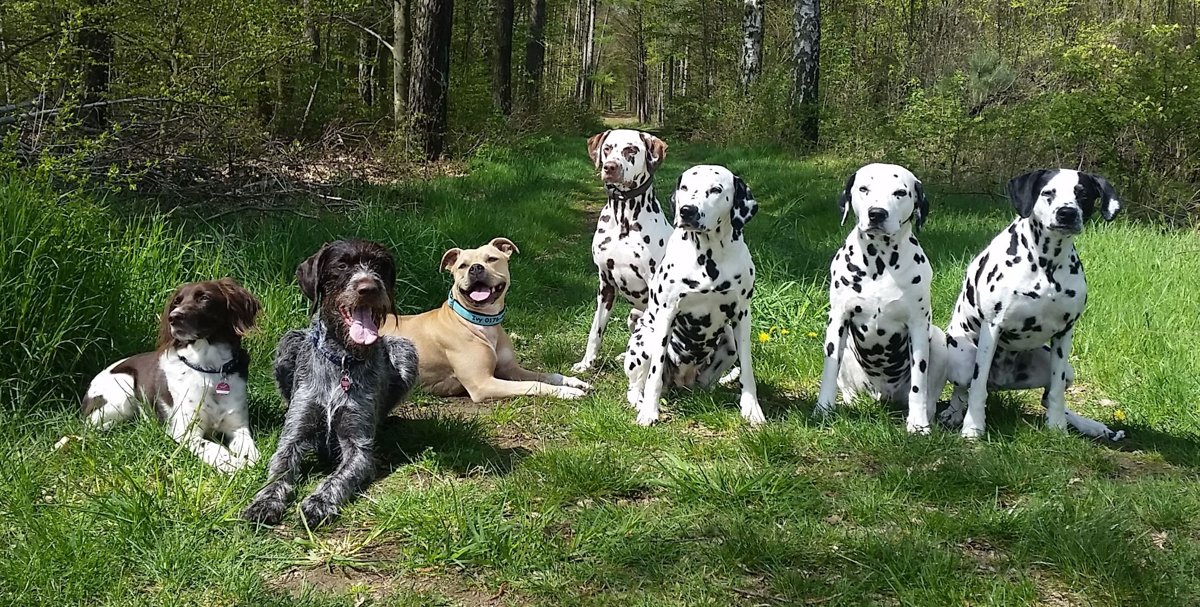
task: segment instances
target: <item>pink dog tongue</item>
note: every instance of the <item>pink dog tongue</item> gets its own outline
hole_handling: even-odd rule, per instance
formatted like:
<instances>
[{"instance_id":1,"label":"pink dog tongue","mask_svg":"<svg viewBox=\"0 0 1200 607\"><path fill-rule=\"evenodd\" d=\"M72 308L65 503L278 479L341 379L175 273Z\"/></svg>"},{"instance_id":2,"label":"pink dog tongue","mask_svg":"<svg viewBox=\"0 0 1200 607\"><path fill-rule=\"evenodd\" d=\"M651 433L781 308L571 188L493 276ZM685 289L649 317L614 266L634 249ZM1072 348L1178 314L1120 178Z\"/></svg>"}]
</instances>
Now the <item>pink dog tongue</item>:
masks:
<instances>
[{"instance_id":1,"label":"pink dog tongue","mask_svg":"<svg viewBox=\"0 0 1200 607\"><path fill-rule=\"evenodd\" d=\"M469 297L476 302L481 302L486 300L491 294L491 289L485 287L481 287L474 290L469 293Z\"/></svg>"},{"instance_id":2,"label":"pink dog tongue","mask_svg":"<svg viewBox=\"0 0 1200 607\"><path fill-rule=\"evenodd\" d=\"M369 345L375 342L378 338L378 329L372 316L369 309L361 308L357 308L352 311L352 319L349 334L349 338L356 343L363 345Z\"/></svg>"}]
</instances>

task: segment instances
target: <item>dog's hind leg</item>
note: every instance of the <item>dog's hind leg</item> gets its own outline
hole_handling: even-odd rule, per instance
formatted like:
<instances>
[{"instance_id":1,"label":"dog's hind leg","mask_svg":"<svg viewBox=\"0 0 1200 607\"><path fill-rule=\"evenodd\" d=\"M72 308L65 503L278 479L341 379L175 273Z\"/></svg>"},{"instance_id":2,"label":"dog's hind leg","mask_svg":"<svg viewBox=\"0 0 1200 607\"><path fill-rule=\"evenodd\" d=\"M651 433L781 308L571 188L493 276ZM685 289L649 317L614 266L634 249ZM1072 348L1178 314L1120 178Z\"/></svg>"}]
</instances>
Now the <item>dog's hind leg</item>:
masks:
<instances>
[{"instance_id":1,"label":"dog's hind leg","mask_svg":"<svg viewBox=\"0 0 1200 607\"><path fill-rule=\"evenodd\" d=\"M838 378L848 336L846 316L844 310L831 308L825 338L824 362L820 385L820 391L818 397L815 411L819 416L826 417L834 411L838 385Z\"/></svg>"},{"instance_id":2,"label":"dog's hind leg","mask_svg":"<svg viewBox=\"0 0 1200 607\"><path fill-rule=\"evenodd\" d=\"M572 370L577 373L585 372L591 369L597 359L603 340L604 333L615 301L615 287L606 280L602 272L600 278L600 285L597 292L597 306L590 330L584 357L579 362L572 366Z\"/></svg>"},{"instance_id":3,"label":"dog's hind leg","mask_svg":"<svg viewBox=\"0 0 1200 607\"><path fill-rule=\"evenodd\" d=\"M766 421L757 397L756 381L753 375L750 346L751 328L750 310L746 308L743 319L733 321L736 339L735 349L739 359L741 392L740 403L740 410L742 417L752 425L760 425Z\"/></svg>"}]
</instances>

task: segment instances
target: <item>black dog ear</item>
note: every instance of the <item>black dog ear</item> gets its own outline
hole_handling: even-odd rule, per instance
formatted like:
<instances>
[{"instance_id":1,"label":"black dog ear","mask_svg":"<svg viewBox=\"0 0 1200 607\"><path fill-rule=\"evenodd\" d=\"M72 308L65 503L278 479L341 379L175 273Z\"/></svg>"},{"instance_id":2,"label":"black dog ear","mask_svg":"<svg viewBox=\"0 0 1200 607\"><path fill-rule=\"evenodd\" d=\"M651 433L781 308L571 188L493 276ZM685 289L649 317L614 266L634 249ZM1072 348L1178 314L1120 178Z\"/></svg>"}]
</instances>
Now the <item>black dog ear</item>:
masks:
<instances>
[{"instance_id":1,"label":"black dog ear","mask_svg":"<svg viewBox=\"0 0 1200 607\"><path fill-rule=\"evenodd\" d=\"M1113 220L1122 208L1122 206L1112 185L1104 178L1098 175L1086 173L1080 173L1080 181L1090 179L1094 188L1098 193L1098 200L1100 204L1101 215L1105 221L1109 221Z\"/></svg>"},{"instance_id":2,"label":"black dog ear","mask_svg":"<svg viewBox=\"0 0 1200 607\"><path fill-rule=\"evenodd\" d=\"M850 208L850 204L852 199L852 189L856 180L857 170L849 176L841 193L838 198L839 211L841 212L843 225Z\"/></svg>"},{"instance_id":3,"label":"black dog ear","mask_svg":"<svg viewBox=\"0 0 1200 607\"><path fill-rule=\"evenodd\" d=\"M923 185L920 181L915 181L915 194L916 198L915 205L915 231L919 232L922 228L929 214L929 204L924 190Z\"/></svg>"},{"instance_id":4,"label":"black dog ear","mask_svg":"<svg viewBox=\"0 0 1200 607\"><path fill-rule=\"evenodd\" d=\"M1011 203L1021 217L1027 218L1031 215L1042 188L1056 171L1042 169L1040 170L1032 171L1011 179L1007 184L1007 192Z\"/></svg>"},{"instance_id":5,"label":"black dog ear","mask_svg":"<svg viewBox=\"0 0 1200 607\"><path fill-rule=\"evenodd\" d=\"M671 195L670 200L673 210L677 210L678 208L676 197L676 193L677 193L682 183L683 174L681 174L677 180L676 186L672 191Z\"/></svg>"},{"instance_id":6,"label":"black dog ear","mask_svg":"<svg viewBox=\"0 0 1200 607\"><path fill-rule=\"evenodd\" d=\"M739 176L734 176L734 189L730 214L731 223L733 228L733 236L735 240L741 236L744 225L752 219L758 211L758 204L744 181Z\"/></svg>"},{"instance_id":7,"label":"black dog ear","mask_svg":"<svg viewBox=\"0 0 1200 607\"><path fill-rule=\"evenodd\" d=\"M298 265L295 274L302 292L311 302L316 303L320 296L318 285L323 257L325 252L329 248L329 243L325 243L320 249Z\"/></svg>"}]
</instances>

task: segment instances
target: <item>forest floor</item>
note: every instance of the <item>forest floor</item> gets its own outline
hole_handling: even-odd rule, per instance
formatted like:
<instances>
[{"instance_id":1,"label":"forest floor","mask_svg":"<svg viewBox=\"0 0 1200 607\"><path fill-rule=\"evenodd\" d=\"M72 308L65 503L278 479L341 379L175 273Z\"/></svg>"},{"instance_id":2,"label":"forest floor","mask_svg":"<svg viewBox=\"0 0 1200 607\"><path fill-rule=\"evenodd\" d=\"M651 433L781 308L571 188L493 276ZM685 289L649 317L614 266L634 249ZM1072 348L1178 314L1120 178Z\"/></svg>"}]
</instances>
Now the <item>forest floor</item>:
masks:
<instances>
[{"instance_id":1,"label":"forest floor","mask_svg":"<svg viewBox=\"0 0 1200 607\"><path fill-rule=\"evenodd\" d=\"M664 421L649 429L634 426L619 359L626 335L622 305L613 317L591 396L573 403L528 397L481 405L418 394L386 421L378 441L382 477L330 527L309 533L292 511L278 529L255 530L235 518L264 480L265 463L228 479L176 447L152 422L130 424L102 434L86 431L65 399L0 424L0 601L14 605L679 605L1197 605L1200 601L1200 342L1200 237L1124 221L1091 225L1079 239L1091 290L1072 356L1079 382L1069 393L1070 406L1130 433L1117 445L1046 431L1035 392L990 398L987 437L975 443L940 429L927 436L906 436L902 412L873 402L850 403L826 424L811 418L821 365L829 260L845 234L834 200L851 166L833 158L799 158L774 150L673 144L657 181L662 201L686 165L724 163L746 179L762 210L746 231L760 273L754 303L754 368L769 424L750 430L739 416L733 391L668 392ZM400 265L399 306L407 314L440 305L449 279L435 268L443 250L507 236L517 243L507 327L526 366L565 373L581 354L593 310L595 280L589 249L593 218L605 199L579 139L537 139L472 160L468 175L354 192L370 205L347 216L225 219L218 225L183 222L189 235L265 301L262 327L251 338L253 431L265 456L273 452L284 412L270 380L269 356L280 333L305 324L305 306L291 276L295 265L328 238L352 235L387 242ZM1012 219L1004 199L949 194L929 183L932 216L920 238L934 265L935 321L945 325L967 261ZM156 302L132 329L152 336ZM63 434L77 437L59 451L51 449Z\"/></svg>"}]
</instances>

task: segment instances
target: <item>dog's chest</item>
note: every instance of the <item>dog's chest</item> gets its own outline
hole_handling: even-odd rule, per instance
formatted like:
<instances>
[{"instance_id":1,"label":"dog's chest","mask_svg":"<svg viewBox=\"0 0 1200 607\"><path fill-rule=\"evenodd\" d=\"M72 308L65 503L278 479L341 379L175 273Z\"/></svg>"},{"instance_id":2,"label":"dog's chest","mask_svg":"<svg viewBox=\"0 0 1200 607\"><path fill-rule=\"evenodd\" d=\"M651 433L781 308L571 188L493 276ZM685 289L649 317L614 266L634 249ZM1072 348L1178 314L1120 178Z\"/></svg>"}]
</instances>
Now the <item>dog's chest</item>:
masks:
<instances>
[{"instance_id":1,"label":"dog's chest","mask_svg":"<svg viewBox=\"0 0 1200 607\"><path fill-rule=\"evenodd\" d=\"M707 244L698 246L691 241L684 241L674 236L665 254L661 271L655 275L652 286L654 305L674 305L676 313L672 326L672 342L677 349L695 350L709 348L729 322L741 318L748 309L754 282L754 267L744 243L723 242L715 246L724 251L715 251Z\"/></svg>"},{"instance_id":2,"label":"dog's chest","mask_svg":"<svg viewBox=\"0 0 1200 607\"><path fill-rule=\"evenodd\" d=\"M924 251L914 239L904 240L897 244L876 243L851 237L836 254L831 266L831 302L834 306L849 310L852 317L861 322L875 323L888 327L906 325L912 315L912 310L922 307L929 308L929 295L932 270Z\"/></svg>"},{"instance_id":3,"label":"dog's chest","mask_svg":"<svg viewBox=\"0 0 1200 607\"><path fill-rule=\"evenodd\" d=\"M214 431L225 431L245 424L247 385L246 378L236 373L226 375L203 373L190 368L177 358L176 353L170 351L160 357L159 364L167 383L174 405L165 417L169 419L179 415L194 415L203 429ZM191 347L182 352L193 364L209 369L218 369L234 355L231 349L218 346L210 346L200 355ZM223 384L218 391L218 384Z\"/></svg>"},{"instance_id":4,"label":"dog's chest","mask_svg":"<svg viewBox=\"0 0 1200 607\"><path fill-rule=\"evenodd\" d=\"M608 281L628 300L644 304L646 283L657 269L672 229L657 204L647 204L645 196L625 201L610 200L601 213L593 239L592 248L594 262Z\"/></svg>"}]
</instances>

